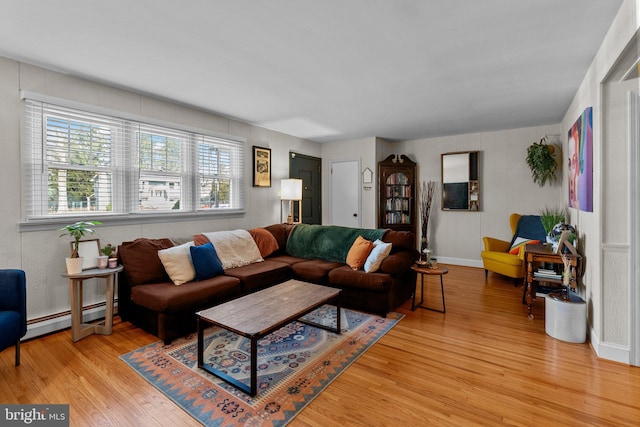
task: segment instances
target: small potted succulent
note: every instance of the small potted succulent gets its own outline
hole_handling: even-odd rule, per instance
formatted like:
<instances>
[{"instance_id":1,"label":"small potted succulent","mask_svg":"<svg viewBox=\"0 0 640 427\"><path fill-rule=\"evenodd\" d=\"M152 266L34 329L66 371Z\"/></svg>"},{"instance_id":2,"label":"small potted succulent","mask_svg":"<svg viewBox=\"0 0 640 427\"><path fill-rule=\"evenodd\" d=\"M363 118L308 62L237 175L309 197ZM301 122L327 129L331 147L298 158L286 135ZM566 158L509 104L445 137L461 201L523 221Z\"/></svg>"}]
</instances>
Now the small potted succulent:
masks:
<instances>
[{"instance_id":1,"label":"small potted succulent","mask_svg":"<svg viewBox=\"0 0 640 427\"><path fill-rule=\"evenodd\" d=\"M98 267L99 269L103 269L107 268L109 259L113 257L115 257L115 249L110 243L100 249L100 251L102 255L98 257Z\"/></svg>"},{"instance_id":2,"label":"small potted succulent","mask_svg":"<svg viewBox=\"0 0 640 427\"><path fill-rule=\"evenodd\" d=\"M116 248L109 243L106 246L101 249L101 253L108 259L108 267L110 268L114 268L117 266L116 249Z\"/></svg>"},{"instance_id":3,"label":"small potted succulent","mask_svg":"<svg viewBox=\"0 0 640 427\"><path fill-rule=\"evenodd\" d=\"M92 234L96 231L91 227L93 227L102 223L98 221L87 222L89 221L78 221L78 222L62 227L57 231L64 231L59 237L67 236L67 235L73 238L70 257L66 258L67 272L69 274L78 274L82 272L83 258L79 256L78 249L80 240L87 234Z\"/></svg>"}]
</instances>

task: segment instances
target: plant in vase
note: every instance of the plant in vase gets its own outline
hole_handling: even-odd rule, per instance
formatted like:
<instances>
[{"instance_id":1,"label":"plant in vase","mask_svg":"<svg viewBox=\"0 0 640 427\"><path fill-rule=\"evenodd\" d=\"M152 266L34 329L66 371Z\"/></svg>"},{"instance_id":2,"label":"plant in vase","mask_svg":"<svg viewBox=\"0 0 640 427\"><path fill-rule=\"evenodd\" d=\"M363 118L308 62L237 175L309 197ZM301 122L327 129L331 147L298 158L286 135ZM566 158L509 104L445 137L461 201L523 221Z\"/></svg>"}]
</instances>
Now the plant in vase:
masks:
<instances>
[{"instance_id":1,"label":"plant in vase","mask_svg":"<svg viewBox=\"0 0 640 427\"><path fill-rule=\"evenodd\" d=\"M429 250L428 227L435 188L435 182L430 180L427 184L423 181L421 192L420 210L421 216L421 244L420 248L421 254L421 259L428 264L431 251ZM422 259L423 253L426 259Z\"/></svg>"},{"instance_id":2,"label":"plant in vase","mask_svg":"<svg viewBox=\"0 0 640 427\"><path fill-rule=\"evenodd\" d=\"M566 208L559 208L555 207L553 208L545 208L540 212L540 216L543 227L547 236L547 242L553 244L557 245L558 241L553 235L553 230L556 225L564 223L566 219Z\"/></svg>"},{"instance_id":3,"label":"plant in vase","mask_svg":"<svg viewBox=\"0 0 640 427\"><path fill-rule=\"evenodd\" d=\"M98 268L104 269L108 267L110 259L115 259L116 250L114 246L113 247L110 243L99 250L103 255L98 257Z\"/></svg>"},{"instance_id":4,"label":"plant in vase","mask_svg":"<svg viewBox=\"0 0 640 427\"><path fill-rule=\"evenodd\" d=\"M98 221L89 222L87 221L80 221L63 227L57 230L63 232L59 237L67 236L67 235L73 238L72 247L70 257L66 258L67 270L68 274L77 274L82 271L83 259L79 256L78 249L80 240L87 234L92 234L96 231L91 227L93 227L102 223Z\"/></svg>"}]
</instances>

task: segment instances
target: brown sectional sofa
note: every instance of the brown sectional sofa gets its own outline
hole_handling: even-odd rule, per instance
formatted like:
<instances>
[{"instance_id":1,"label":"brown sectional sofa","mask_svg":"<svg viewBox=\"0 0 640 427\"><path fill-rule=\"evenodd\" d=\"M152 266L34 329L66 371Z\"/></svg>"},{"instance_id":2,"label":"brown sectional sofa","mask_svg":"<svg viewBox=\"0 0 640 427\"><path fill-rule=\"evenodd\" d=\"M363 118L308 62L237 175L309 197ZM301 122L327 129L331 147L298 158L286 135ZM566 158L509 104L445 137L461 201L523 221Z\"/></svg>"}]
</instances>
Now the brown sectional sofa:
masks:
<instances>
[{"instance_id":1,"label":"brown sectional sofa","mask_svg":"<svg viewBox=\"0 0 640 427\"><path fill-rule=\"evenodd\" d=\"M278 249L264 257L264 261L225 270L223 275L200 281L193 281L177 286L169 278L158 256L158 250L172 247L189 239L152 239L142 238L120 244L118 252L119 261L126 268L119 274L118 299L118 310L123 321L129 321L162 339L167 343L194 330L196 326L195 312L293 278L343 289L341 301L342 306L383 315L399 306L411 296L415 286L415 274L410 268L418 256L413 233L388 230L382 232L382 241L392 243L391 254L382 261L379 271L367 273L363 270L354 270L344 263L334 259L308 258L291 254L291 250L287 250L287 243L294 225L275 224L264 228L276 239ZM328 258L341 258L353 242L350 236L369 232L363 229L329 226L305 226L321 233L327 231L346 236L344 241L315 234L320 239Z\"/></svg>"}]
</instances>

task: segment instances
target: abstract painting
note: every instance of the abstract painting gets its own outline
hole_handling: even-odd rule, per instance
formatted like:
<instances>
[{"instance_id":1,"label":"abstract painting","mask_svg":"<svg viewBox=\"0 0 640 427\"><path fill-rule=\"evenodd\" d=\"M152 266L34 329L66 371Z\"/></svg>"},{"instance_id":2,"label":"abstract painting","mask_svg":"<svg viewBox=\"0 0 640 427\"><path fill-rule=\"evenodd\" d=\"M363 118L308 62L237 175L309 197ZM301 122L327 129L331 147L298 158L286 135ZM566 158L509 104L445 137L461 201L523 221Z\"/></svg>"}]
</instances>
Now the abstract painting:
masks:
<instances>
[{"instance_id":1,"label":"abstract painting","mask_svg":"<svg viewBox=\"0 0 640 427\"><path fill-rule=\"evenodd\" d=\"M568 132L568 185L569 207L588 212L593 212L593 159L592 148L593 144L592 113L592 107L587 107Z\"/></svg>"}]
</instances>

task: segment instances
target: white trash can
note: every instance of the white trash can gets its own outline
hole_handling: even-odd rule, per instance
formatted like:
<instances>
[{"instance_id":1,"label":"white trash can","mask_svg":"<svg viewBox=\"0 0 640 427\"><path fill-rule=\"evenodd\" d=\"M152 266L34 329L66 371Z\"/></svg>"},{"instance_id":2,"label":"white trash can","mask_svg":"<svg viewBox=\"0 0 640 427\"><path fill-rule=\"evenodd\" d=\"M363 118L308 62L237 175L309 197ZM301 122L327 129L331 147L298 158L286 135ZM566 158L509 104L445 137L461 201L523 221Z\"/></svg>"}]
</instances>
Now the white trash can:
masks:
<instances>
[{"instance_id":1,"label":"white trash can","mask_svg":"<svg viewBox=\"0 0 640 427\"><path fill-rule=\"evenodd\" d=\"M554 338L564 341L574 343L584 343L586 340L586 333L587 321L586 314L587 304L579 295L569 290L553 292L548 294L545 301L545 330L548 335Z\"/></svg>"}]
</instances>

